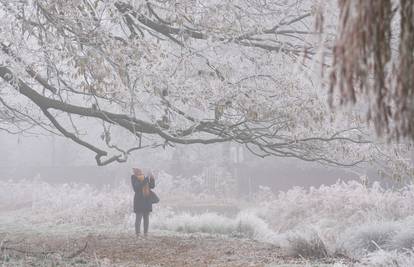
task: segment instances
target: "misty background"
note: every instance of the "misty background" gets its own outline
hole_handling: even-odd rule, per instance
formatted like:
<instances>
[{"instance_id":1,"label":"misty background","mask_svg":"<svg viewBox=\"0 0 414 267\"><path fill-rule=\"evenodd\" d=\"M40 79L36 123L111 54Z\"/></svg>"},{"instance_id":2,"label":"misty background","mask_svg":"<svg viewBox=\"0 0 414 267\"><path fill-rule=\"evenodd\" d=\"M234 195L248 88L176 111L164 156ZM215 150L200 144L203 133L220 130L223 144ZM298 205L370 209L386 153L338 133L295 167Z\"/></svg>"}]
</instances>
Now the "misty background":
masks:
<instances>
[{"instance_id":1,"label":"misty background","mask_svg":"<svg viewBox=\"0 0 414 267\"><path fill-rule=\"evenodd\" d=\"M201 177L205 186L211 187L211 191L215 191L221 180L226 180L228 186L231 181L235 195L246 196L257 191L260 186L268 186L273 192L284 191L296 186L307 188L311 186L330 185L338 181L359 180L365 176L369 178L369 182L380 181L383 186L388 187L397 184L391 180L381 177L376 170L367 166L362 166L350 168L336 168L311 162L305 162L297 159L268 157L262 158L255 156L238 144L232 143L218 144L206 146L202 145L180 146L141 150L132 154L128 162L99 167L94 160L93 154L69 140L55 135L10 135L0 132L0 146L3 150L0 154L0 180L37 179L51 183L66 183L70 182L91 184L96 186L109 185L117 185L123 181L129 182L132 167L139 167L157 174L161 171L171 175L173 179L188 178L195 176Z\"/></svg>"}]
</instances>

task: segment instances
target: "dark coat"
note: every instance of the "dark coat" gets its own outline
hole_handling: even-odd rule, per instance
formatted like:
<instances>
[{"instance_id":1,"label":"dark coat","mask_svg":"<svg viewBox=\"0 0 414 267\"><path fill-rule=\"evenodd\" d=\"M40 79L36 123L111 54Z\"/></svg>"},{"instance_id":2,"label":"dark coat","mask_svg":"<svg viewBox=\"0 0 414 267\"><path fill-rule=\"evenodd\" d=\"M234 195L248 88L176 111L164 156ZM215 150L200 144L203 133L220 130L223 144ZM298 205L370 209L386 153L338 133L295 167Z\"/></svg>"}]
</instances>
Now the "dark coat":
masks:
<instances>
[{"instance_id":1,"label":"dark coat","mask_svg":"<svg viewBox=\"0 0 414 267\"><path fill-rule=\"evenodd\" d=\"M146 176L142 182L137 179L136 176L132 175L131 177L131 181L133 189L135 193L134 198L134 212L136 213L147 212L151 212L152 210L152 204L150 201L148 197L144 197L143 192L143 188L145 184L149 184L149 188L152 189L155 187L155 180Z\"/></svg>"}]
</instances>

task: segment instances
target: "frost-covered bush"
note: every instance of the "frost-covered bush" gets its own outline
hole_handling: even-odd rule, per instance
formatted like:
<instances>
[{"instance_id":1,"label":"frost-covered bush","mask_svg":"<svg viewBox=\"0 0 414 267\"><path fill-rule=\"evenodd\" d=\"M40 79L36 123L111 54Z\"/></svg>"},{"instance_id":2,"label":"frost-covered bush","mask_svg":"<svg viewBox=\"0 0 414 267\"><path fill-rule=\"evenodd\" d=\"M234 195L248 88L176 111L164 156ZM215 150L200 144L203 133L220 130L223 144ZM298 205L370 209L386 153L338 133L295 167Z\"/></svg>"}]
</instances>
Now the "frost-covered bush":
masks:
<instances>
[{"instance_id":1,"label":"frost-covered bush","mask_svg":"<svg viewBox=\"0 0 414 267\"><path fill-rule=\"evenodd\" d=\"M406 219L414 214L414 189L412 185L399 190L385 190L376 183L370 189L360 183L352 181L347 183L339 182L331 186L323 186L307 190L298 187L286 192L280 192L268 206L267 214L261 213L274 231L281 233L297 232L298 229L315 229L330 252L346 249L353 257L357 254L360 256L375 249L374 241L379 247L398 249L403 242L410 242L410 239L404 241L403 236L397 237L398 233L405 230L405 235L412 231L408 227L409 223Z\"/></svg>"},{"instance_id":2,"label":"frost-covered bush","mask_svg":"<svg viewBox=\"0 0 414 267\"><path fill-rule=\"evenodd\" d=\"M128 215L131 211L132 195L129 185L122 183L117 188L112 188L108 186L98 189L86 184L56 184L54 185L39 181L22 181L18 182L0 182L0 203L8 206L12 209L24 209L22 213L31 223L68 224L90 225L107 224L111 225L124 223Z\"/></svg>"},{"instance_id":3,"label":"frost-covered bush","mask_svg":"<svg viewBox=\"0 0 414 267\"><path fill-rule=\"evenodd\" d=\"M379 250L369 254L361 260L360 266L384 267L410 267L414 266L414 251L407 251L403 252L393 251Z\"/></svg>"},{"instance_id":4,"label":"frost-covered bush","mask_svg":"<svg viewBox=\"0 0 414 267\"><path fill-rule=\"evenodd\" d=\"M400 222L400 226L398 230L394 236L393 236L388 245L388 249L396 250L401 251L405 251L410 249L414 249L414 216L412 216Z\"/></svg>"},{"instance_id":5,"label":"frost-covered bush","mask_svg":"<svg viewBox=\"0 0 414 267\"><path fill-rule=\"evenodd\" d=\"M326 258L328 255L328 251L324 243L316 231L304 231L292 233L288 236L288 240L289 244L287 249L290 256L301 257L309 259L320 258Z\"/></svg>"},{"instance_id":6,"label":"frost-covered bush","mask_svg":"<svg viewBox=\"0 0 414 267\"><path fill-rule=\"evenodd\" d=\"M155 214L152 219L152 227L157 229L174 231L188 233L201 233L218 234L236 237L247 237L262 240L272 241L273 236L268 234L273 232L269 228L268 224L251 212L243 212L238 214L235 218L230 218L214 213L206 213L198 215L191 215L187 213L180 214L170 213L163 216Z\"/></svg>"},{"instance_id":7,"label":"frost-covered bush","mask_svg":"<svg viewBox=\"0 0 414 267\"><path fill-rule=\"evenodd\" d=\"M276 229L280 231L287 231L295 228L301 224L314 225L321 226L315 228L320 228L331 229L335 232L342 232L352 225L360 225L368 221L374 221L397 220L414 214L414 188L411 186L398 191L386 190L376 184L371 188L367 188L357 182L351 182L347 183L339 182L331 186L323 186L306 190L302 188L294 188L286 192L280 192L272 204L268 214L267 219L272 222Z\"/></svg>"},{"instance_id":8,"label":"frost-covered bush","mask_svg":"<svg viewBox=\"0 0 414 267\"><path fill-rule=\"evenodd\" d=\"M344 240L341 248L345 251L347 255L350 255L354 257L360 257L374 251L381 249L388 248L392 238L395 236L400 226L396 223L390 222L383 223L373 222L375 223L370 223L360 226L349 228L345 233L341 235L340 239Z\"/></svg>"}]
</instances>

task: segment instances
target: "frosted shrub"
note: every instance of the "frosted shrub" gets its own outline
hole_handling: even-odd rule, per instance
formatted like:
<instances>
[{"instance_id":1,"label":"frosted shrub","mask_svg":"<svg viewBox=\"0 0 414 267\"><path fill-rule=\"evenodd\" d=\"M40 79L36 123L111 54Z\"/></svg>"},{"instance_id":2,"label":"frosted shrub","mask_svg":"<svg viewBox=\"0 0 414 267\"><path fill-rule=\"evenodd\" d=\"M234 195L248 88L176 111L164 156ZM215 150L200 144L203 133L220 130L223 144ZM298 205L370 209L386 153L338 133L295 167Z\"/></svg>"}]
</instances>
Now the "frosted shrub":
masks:
<instances>
[{"instance_id":1,"label":"frosted shrub","mask_svg":"<svg viewBox=\"0 0 414 267\"><path fill-rule=\"evenodd\" d=\"M314 225L318 225L324 228L332 229L336 232L340 232L345 230L352 225L359 225L367 221L393 220L406 217L414 213L414 194L406 194L405 190L401 192L386 191L379 187L367 188L356 182L344 183L340 182L331 186L323 186L306 190L299 188L295 188L286 192L281 192L273 203L267 217L278 230L283 231L292 230L301 224Z\"/></svg>"},{"instance_id":2,"label":"frosted shrub","mask_svg":"<svg viewBox=\"0 0 414 267\"><path fill-rule=\"evenodd\" d=\"M105 187L99 190L89 185L83 184L61 184L53 185L38 181L23 181L16 183L12 182L2 183L0 187L1 193L7 192L7 198L3 197L0 203L8 203L20 208L22 203L26 203L24 215L33 223L37 223L44 222L52 224L64 224L69 223L83 225L112 224L120 224L125 222L129 213L131 213L132 193L128 185L122 184L116 188Z\"/></svg>"},{"instance_id":3,"label":"frosted shrub","mask_svg":"<svg viewBox=\"0 0 414 267\"><path fill-rule=\"evenodd\" d=\"M270 239L269 233L272 231L268 228L268 224L254 214L245 212L241 213L235 218L230 218L213 213L205 213L198 215L191 215L187 213L179 214L172 213L160 215L155 214L152 220L152 225L155 229L166 230L188 233L200 233L218 234L239 237L245 237L254 238L262 240Z\"/></svg>"},{"instance_id":4,"label":"frosted shrub","mask_svg":"<svg viewBox=\"0 0 414 267\"><path fill-rule=\"evenodd\" d=\"M311 258L325 258L329 255L326 247L324 243L316 231L306 231L304 232L296 232L289 235L288 238L289 245L288 246L288 254L292 256L298 257Z\"/></svg>"},{"instance_id":5,"label":"frosted shrub","mask_svg":"<svg viewBox=\"0 0 414 267\"><path fill-rule=\"evenodd\" d=\"M388 246L390 250L391 249L402 251L404 251L408 249L414 249L414 216L410 217L406 220L402 221L398 231L392 238Z\"/></svg>"},{"instance_id":6,"label":"frosted shrub","mask_svg":"<svg viewBox=\"0 0 414 267\"><path fill-rule=\"evenodd\" d=\"M343 248L346 254L350 255L354 257L358 257L364 255L368 252L372 252L376 250L381 249L388 248L392 238L396 233L399 227L397 223L389 222L385 223L372 223L364 225L359 227L351 228L342 235L343 243Z\"/></svg>"},{"instance_id":7,"label":"frosted shrub","mask_svg":"<svg viewBox=\"0 0 414 267\"><path fill-rule=\"evenodd\" d=\"M153 220L152 224L154 228L188 233L192 233L199 232L203 233L220 234L228 234L232 232L235 228L235 226L231 219L220 216L214 213L205 213L197 216L193 216L187 213L182 214L174 215L168 218L159 218L162 220Z\"/></svg>"},{"instance_id":8,"label":"frosted shrub","mask_svg":"<svg viewBox=\"0 0 414 267\"><path fill-rule=\"evenodd\" d=\"M351 257L361 257L365 254L376 249L375 243L383 249L397 249L408 246L411 242L412 230L407 226L411 224L407 219L414 214L414 186L408 186L400 190L385 190L376 183L369 189L357 182L353 181L347 183L339 182L331 186L323 186L306 190L302 188L294 188L286 192L280 192L268 206L267 212L260 212L270 225L272 230L280 234L293 232L302 233L297 229L316 229L328 250L332 252L345 250ZM306 235L301 240L307 240ZM404 234L399 235L402 230Z\"/></svg>"},{"instance_id":9,"label":"frosted shrub","mask_svg":"<svg viewBox=\"0 0 414 267\"><path fill-rule=\"evenodd\" d=\"M384 267L410 267L414 266L414 251L407 251L403 252L391 251L379 250L369 254L361 260L360 266Z\"/></svg>"}]
</instances>

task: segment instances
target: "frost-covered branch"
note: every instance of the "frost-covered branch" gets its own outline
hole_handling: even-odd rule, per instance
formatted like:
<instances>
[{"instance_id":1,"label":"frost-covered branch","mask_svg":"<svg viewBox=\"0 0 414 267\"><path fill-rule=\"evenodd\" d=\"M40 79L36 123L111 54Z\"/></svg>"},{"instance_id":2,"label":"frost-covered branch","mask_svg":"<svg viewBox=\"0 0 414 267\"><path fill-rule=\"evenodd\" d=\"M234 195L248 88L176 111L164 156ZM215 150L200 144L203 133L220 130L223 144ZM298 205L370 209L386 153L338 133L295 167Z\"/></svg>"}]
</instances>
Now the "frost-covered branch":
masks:
<instances>
[{"instance_id":1,"label":"frost-covered branch","mask_svg":"<svg viewBox=\"0 0 414 267\"><path fill-rule=\"evenodd\" d=\"M291 66L302 65L297 59L301 55L307 57L312 54L315 34L310 25L312 8L307 1L294 5L288 1L274 1L266 3L254 3L242 0L191 5L184 1L172 6L170 2L127 1L52 1L12 2L0 0L0 21L3 25L0 34L0 76L3 81L1 95L5 109L26 118L23 129L37 125L66 137L94 152L99 165L126 161L129 154L138 149L179 144L208 144L233 141L247 146L253 153L262 156L295 157L303 160L348 166L367 160L352 149L345 157L336 151L350 145L363 146L367 138L351 125L344 127L325 126L331 115L320 95L311 93L312 83L297 73Z\"/></svg>"}]
</instances>

